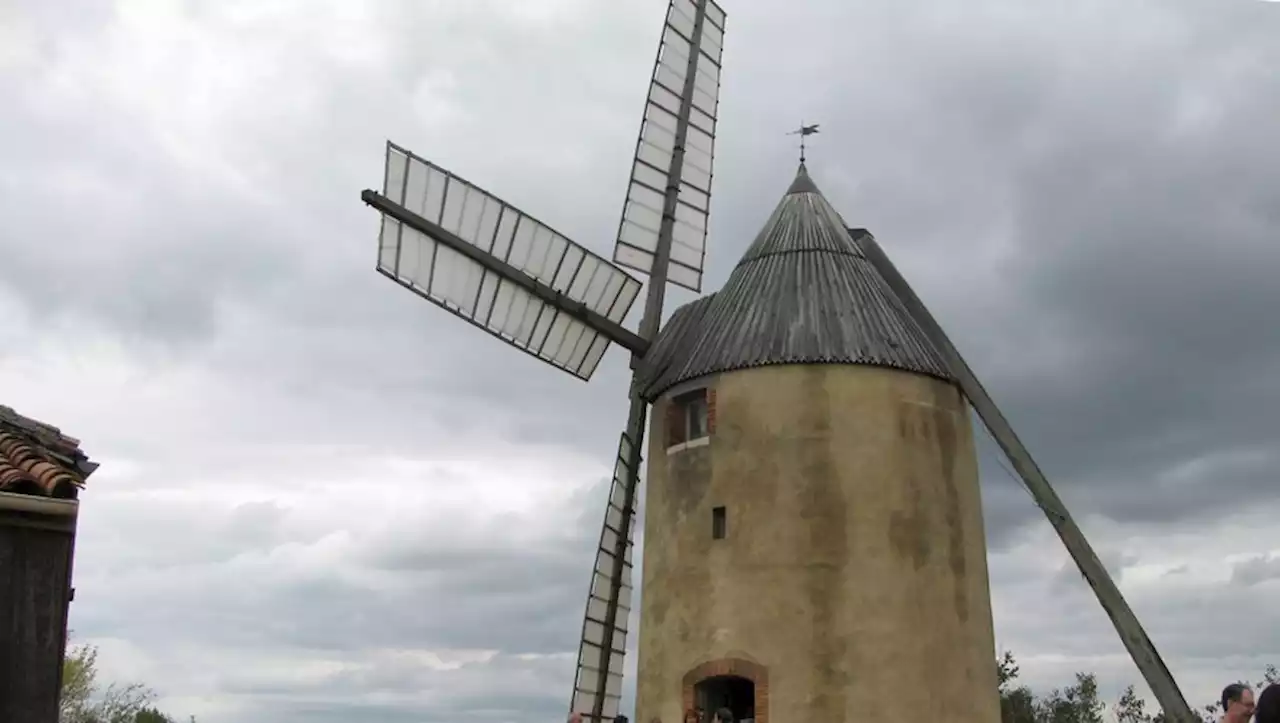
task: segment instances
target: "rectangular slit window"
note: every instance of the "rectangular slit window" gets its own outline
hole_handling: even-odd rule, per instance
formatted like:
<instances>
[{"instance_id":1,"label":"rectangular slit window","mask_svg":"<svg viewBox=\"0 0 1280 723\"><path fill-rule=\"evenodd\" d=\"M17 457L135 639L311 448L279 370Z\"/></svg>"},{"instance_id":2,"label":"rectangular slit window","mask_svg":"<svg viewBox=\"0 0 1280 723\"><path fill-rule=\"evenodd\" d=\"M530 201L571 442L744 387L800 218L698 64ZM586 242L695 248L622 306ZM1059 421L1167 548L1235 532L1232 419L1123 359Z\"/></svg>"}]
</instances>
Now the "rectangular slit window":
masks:
<instances>
[{"instance_id":1,"label":"rectangular slit window","mask_svg":"<svg viewBox=\"0 0 1280 723\"><path fill-rule=\"evenodd\" d=\"M713 539L725 539L727 531L726 507L720 506L712 509L712 533Z\"/></svg>"}]
</instances>

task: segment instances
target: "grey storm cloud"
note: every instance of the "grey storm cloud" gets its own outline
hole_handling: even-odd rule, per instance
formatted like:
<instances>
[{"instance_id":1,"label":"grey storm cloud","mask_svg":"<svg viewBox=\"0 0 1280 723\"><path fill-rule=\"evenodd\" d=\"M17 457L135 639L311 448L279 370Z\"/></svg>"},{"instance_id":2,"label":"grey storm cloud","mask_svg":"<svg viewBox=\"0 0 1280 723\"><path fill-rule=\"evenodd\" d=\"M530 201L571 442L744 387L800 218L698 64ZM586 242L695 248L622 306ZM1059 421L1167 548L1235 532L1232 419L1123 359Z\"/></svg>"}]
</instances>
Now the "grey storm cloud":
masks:
<instances>
[{"instance_id":1,"label":"grey storm cloud","mask_svg":"<svg viewBox=\"0 0 1280 723\"><path fill-rule=\"evenodd\" d=\"M1255 556L1236 564L1232 569L1231 582L1248 587L1252 587L1271 580L1280 579L1280 556L1268 554Z\"/></svg>"},{"instance_id":2,"label":"grey storm cloud","mask_svg":"<svg viewBox=\"0 0 1280 723\"><path fill-rule=\"evenodd\" d=\"M286 479L304 489L306 471L326 463L334 476L364 479L341 455L447 453L444 430L564 447L609 464L623 420L627 358L615 349L588 385L546 369L375 274L376 216L357 195L381 182L383 143L389 138L463 175L604 254L615 232L663 3L562 2L576 15L492 2L295 5L248 14L192 2L172 34L203 28L223 44L193 39L178 53L96 71L93 58L119 56L141 6L36 2L0 11L28 64L0 47L0 92L9 100L0 123L0 289L49 333L112 336L155 363L207 367L263 401L254 414L212 396L193 401L190 416L220 420L187 441L120 440L117 455L147 457L150 479ZM1276 500L1280 330L1271 317L1280 304L1280 149L1276 5L1242 0L1114 3L1090 0L1064 8L1002 2L847 3L812 0L790 4L730 3L706 290L718 289L790 181L797 160L786 130L820 121L809 152L811 174L851 225L870 228L944 324L1125 585L1147 560L1127 550L1127 533L1170 534ZM177 642L337 654L379 646L491 650L496 657L443 672L390 658L307 682L216 672L209 689L255 700L257 720L543 720L563 709L604 491L603 481L574 503L573 523L535 548L508 542L496 526L486 541L397 525L370 539L293 526L289 502L246 501L225 516L144 496L122 482L123 506L84 522L99 550L80 550L76 630L173 651ZM1064 557L1047 570L1008 555L1020 544L1054 545L1035 507L978 429L1001 643L1124 658L1103 614ZM1133 603L1167 653L1187 662L1233 652L1214 630L1237 614L1264 621L1276 564L1266 555L1237 564L1214 590L1166 574L1171 592L1136 591ZM267 575L265 558L334 539L336 564ZM295 471L253 442L334 447L333 459L297 458ZM1263 636L1258 651L1280 651L1280 641ZM672 290L668 311L693 297Z\"/></svg>"}]
</instances>

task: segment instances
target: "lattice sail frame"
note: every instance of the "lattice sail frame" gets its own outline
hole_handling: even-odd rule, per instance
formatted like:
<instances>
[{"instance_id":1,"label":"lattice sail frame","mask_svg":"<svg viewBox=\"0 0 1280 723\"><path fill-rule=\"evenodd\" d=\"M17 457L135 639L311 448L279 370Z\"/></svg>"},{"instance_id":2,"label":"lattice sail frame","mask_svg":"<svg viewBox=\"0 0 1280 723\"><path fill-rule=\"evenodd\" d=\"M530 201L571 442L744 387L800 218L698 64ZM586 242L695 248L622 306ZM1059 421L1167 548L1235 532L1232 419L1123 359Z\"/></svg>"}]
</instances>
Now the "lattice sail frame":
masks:
<instances>
[{"instance_id":1,"label":"lattice sail frame","mask_svg":"<svg viewBox=\"0 0 1280 723\"><path fill-rule=\"evenodd\" d=\"M633 595L633 557L635 516L625 533L621 530L622 508L628 474L627 462L632 451L630 438L624 433L621 438L608 501L605 512L587 604L578 656L571 711L582 714L583 723L609 723L619 714L622 694L623 669ZM603 721L597 721L592 715L595 701L599 694L599 674L601 667L606 611L611 600L611 578L616 557L614 553L619 536L625 534L628 539L614 627L608 679L604 693Z\"/></svg>"},{"instance_id":2,"label":"lattice sail frame","mask_svg":"<svg viewBox=\"0 0 1280 723\"><path fill-rule=\"evenodd\" d=\"M639 295L641 282L599 256L509 204L452 173L388 141L383 192L384 197L616 323L621 323ZM611 342L604 334L434 238L384 213L379 240L378 271L441 307L551 365L586 381L591 377Z\"/></svg>"},{"instance_id":3,"label":"lattice sail frame","mask_svg":"<svg viewBox=\"0 0 1280 723\"><path fill-rule=\"evenodd\" d=\"M723 38L726 14L714 0L708 0L699 39L694 37L697 0L672 0L669 6L645 110L613 260L621 266L647 274L652 273L667 187L671 185L678 119L687 109L689 120L684 146L684 160L677 179L678 192L667 281L700 294L704 268L718 106ZM695 78L688 103L682 102L692 53L696 53Z\"/></svg>"}]
</instances>

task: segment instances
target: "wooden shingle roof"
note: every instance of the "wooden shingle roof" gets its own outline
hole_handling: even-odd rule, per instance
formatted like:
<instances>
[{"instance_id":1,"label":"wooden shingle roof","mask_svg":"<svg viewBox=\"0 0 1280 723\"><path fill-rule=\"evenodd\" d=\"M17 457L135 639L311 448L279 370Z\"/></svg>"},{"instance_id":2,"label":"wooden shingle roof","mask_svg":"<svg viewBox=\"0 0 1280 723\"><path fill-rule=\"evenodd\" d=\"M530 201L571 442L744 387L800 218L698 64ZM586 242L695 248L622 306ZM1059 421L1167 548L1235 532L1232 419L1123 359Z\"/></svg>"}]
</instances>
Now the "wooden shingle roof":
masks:
<instances>
[{"instance_id":1,"label":"wooden shingle roof","mask_svg":"<svg viewBox=\"0 0 1280 723\"><path fill-rule=\"evenodd\" d=\"M682 381L733 370L775 364L844 364L883 366L949 380L951 376L944 361L906 309L865 256L860 241L867 231L850 229L819 190L802 163L793 182L721 290L677 309L658 337L644 362L644 395L651 400Z\"/></svg>"}]
</instances>

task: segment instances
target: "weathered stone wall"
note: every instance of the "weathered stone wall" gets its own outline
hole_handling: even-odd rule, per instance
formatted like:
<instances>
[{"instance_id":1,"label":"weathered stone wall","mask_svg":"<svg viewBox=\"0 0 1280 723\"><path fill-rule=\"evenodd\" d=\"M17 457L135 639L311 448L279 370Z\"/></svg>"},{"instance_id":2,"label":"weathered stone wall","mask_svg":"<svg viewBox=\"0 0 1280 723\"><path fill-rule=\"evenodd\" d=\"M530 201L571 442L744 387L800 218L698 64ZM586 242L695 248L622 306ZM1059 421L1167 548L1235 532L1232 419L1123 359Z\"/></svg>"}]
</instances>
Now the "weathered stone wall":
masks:
<instances>
[{"instance_id":1,"label":"weathered stone wall","mask_svg":"<svg viewBox=\"0 0 1280 723\"><path fill-rule=\"evenodd\" d=\"M636 721L680 723L698 679L733 671L757 681L757 720L763 723L924 720L954 723L999 723L999 713L986 556L976 461L967 406L955 387L927 377L880 368L843 365L793 365L741 370L698 382L714 390L715 424L708 444L668 452L665 428L670 397L691 388L685 384L657 401L650 428ZM712 508L727 508L726 539L712 539Z\"/></svg>"}]
</instances>

